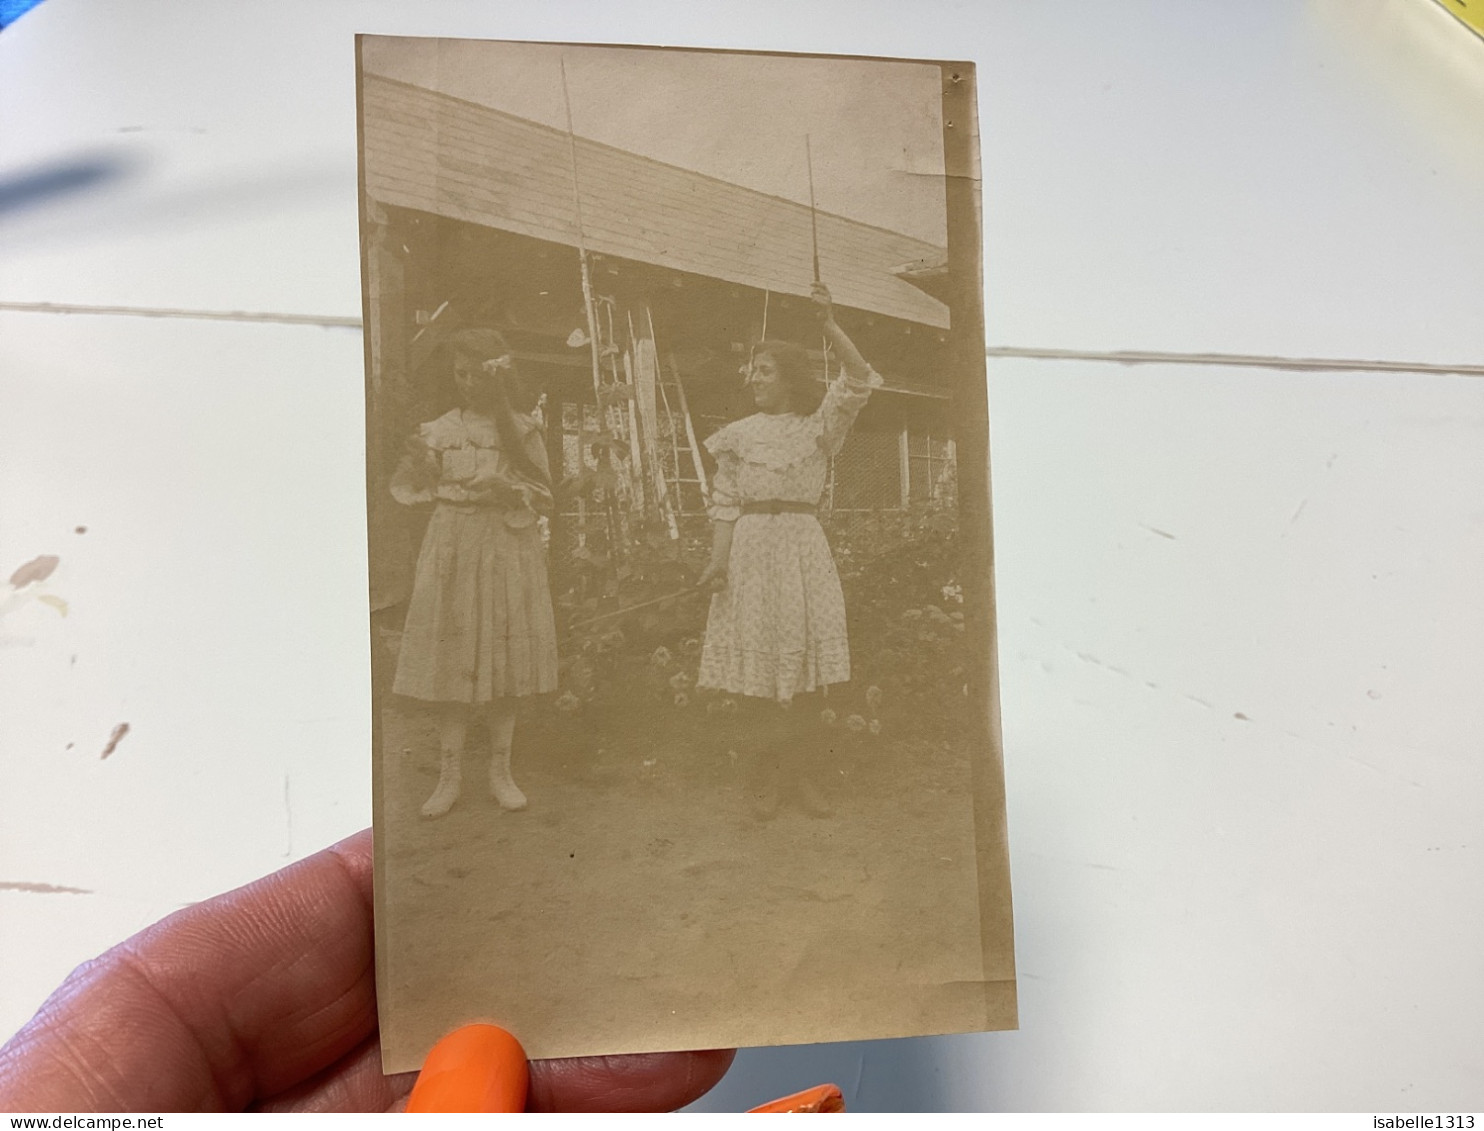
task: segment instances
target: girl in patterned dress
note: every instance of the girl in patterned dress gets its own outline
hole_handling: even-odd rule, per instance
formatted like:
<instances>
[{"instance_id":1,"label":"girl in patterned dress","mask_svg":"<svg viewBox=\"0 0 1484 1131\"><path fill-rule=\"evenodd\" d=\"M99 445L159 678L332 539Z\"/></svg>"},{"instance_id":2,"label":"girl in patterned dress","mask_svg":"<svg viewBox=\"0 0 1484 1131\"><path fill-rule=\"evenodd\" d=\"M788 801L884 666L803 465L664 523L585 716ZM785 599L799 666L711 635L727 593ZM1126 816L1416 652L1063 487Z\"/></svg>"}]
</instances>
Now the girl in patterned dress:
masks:
<instances>
[{"instance_id":1,"label":"girl in patterned dress","mask_svg":"<svg viewBox=\"0 0 1484 1131\"><path fill-rule=\"evenodd\" d=\"M391 482L392 495L402 504L434 507L419 554L392 691L423 703L436 713L440 745L440 772L437 786L420 810L427 817L443 816L459 798L462 757L470 717L481 713L491 738L489 789L501 808L519 811L528 803L511 774L511 749L518 698L557 689L557 655L555 625L537 513L550 507L552 492L544 441L532 398L522 389L506 339L494 330L464 330L452 335L454 383L461 405L417 429Z\"/></svg>"},{"instance_id":2,"label":"girl in patterned dress","mask_svg":"<svg viewBox=\"0 0 1484 1131\"><path fill-rule=\"evenodd\" d=\"M843 595L834 561L816 512L825 485L830 458L838 453L860 409L881 381L834 319L829 289L816 282L811 295L821 313L826 336L844 370L825 390L813 380L807 353L795 344L765 341L756 348L747 375L759 412L723 427L704 442L717 461L709 511L714 524L712 554L698 582L713 589L697 685L787 707L798 697L850 679L850 660ZM811 815L829 815L797 736L763 753L753 800L758 816L776 813L782 759L793 765L797 800Z\"/></svg>"}]
</instances>

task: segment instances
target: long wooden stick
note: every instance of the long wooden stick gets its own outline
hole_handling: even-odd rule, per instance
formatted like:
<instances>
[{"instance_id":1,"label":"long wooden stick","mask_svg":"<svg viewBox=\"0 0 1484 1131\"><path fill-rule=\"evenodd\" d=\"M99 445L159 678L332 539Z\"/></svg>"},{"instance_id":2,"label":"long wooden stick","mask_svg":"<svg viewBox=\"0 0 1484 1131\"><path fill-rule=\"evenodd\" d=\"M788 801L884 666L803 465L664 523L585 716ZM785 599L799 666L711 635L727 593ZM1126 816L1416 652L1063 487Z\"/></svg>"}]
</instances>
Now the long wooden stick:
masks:
<instances>
[{"instance_id":1,"label":"long wooden stick","mask_svg":"<svg viewBox=\"0 0 1484 1131\"><path fill-rule=\"evenodd\" d=\"M814 282L820 282L821 278L818 242L817 215L815 200L814 183L812 167L812 150L810 140L810 136L806 133L806 162L808 170L811 228L813 248L813 268Z\"/></svg>"},{"instance_id":2,"label":"long wooden stick","mask_svg":"<svg viewBox=\"0 0 1484 1131\"><path fill-rule=\"evenodd\" d=\"M568 631L589 626L596 623L670 601L682 597L702 592L695 586L645 601L631 606L608 612L568 626Z\"/></svg>"},{"instance_id":3,"label":"long wooden stick","mask_svg":"<svg viewBox=\"0 0 1484 1131\"><path fill-rule=\"evenodd\" d=\"M770 295L770 290L765 288L761 335L757 340L750 342L746 369L742 371L742 383L745 388L749 381L757 345L759 341L767 340L768 336L767 331Z\"/></svg>"},{"instance_id":4,"label":"long wooden stick","mask_svg":"<svg viewBox=\"0 0 1484 1131\"><path fill-rule=\"evenodd\" d=\"M572 190L581 281L591 354L592 374L595 398L601 407L602 386L597 325L580 198L573 120L564 59L559 59L565 108L572 181Z\"/></svg>"}]
</instances>

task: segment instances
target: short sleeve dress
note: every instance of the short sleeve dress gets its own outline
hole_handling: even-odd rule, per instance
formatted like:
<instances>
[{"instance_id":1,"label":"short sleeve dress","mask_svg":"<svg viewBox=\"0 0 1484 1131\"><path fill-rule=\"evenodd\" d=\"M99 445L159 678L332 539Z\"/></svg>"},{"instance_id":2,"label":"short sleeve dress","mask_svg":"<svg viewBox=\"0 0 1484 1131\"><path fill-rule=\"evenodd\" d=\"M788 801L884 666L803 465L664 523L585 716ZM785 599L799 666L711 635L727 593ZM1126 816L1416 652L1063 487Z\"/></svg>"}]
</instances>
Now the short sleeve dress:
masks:
<instances>
[{"instance_id":1,"label":"short sleeve dress","mask_svg":"<svg viewBox=\"0 0 1484 1131\"><path fill-rule=\"evenodd\" d=\"M393 496L402 504L434 504L420 551L392 688L395 693L424 701L478 705L497 698L555 691L557 684L557 644L545 555L536 510L550 505L550 485L521 474L501 447L494 421L472 410L456 409L418 428L418 437L437 457L440 474L435 484L416 485L410 460L405 460L390 483ZM543 438L536 418L518 413L515 418L526 454L541 469L548 467ZM476 475L517 490L524 503L492 502L471 482Z\"/></svg>"},{"instance_id":2,"label":"short sleeve dress","mask_svg":"<svg viewBox=\"0 0 1484 1131\"><path fill-rule=\"evenodd\" d=\"M838 453L858 413L882 378L872 370L858 381L843 373L831 384L818 410L811 415L758 413L724 426L704 442L717 461L710 511L713 520L735 522L725 588L712 597L696 686L787 703L796 695L850 680L850 660L843 593L830 548L816 515L801 508L818 506L825 485L830 458ZM802 509L770 513L744 513L747 506L773 502L793 504Z\"/></svg>"}]
</instances>

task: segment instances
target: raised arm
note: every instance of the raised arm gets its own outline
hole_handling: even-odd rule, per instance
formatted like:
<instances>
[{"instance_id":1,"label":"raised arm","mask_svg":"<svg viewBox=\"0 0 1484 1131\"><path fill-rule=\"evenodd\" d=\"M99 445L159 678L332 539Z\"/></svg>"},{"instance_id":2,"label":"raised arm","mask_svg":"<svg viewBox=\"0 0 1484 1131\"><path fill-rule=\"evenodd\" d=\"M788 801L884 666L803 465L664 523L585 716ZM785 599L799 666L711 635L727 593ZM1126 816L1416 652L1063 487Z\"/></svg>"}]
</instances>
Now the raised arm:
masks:
<instances>
[{"instance_id":1,"label":"raised arm","mask_svg":"<svg viewBox=\"0 0 1484 1131\"><path fill-rule=\"evenodd\" d=\"M870 367L848 336L837 324L833 315L832 298L828 289L823 283L817 282L812 285L811 297L819 311L822 321L822 327L829 343L841 360L847 375L856 382L865 382L870 372Z\"/></svg>"},{"instance_id":2,"label":"raised arm","mask_svg":"<svg viewBox=\"0 0 1484 1131\"><path fill-rule=\"evenodd\" d=\"M869 365L846 333L839 327L834 318L830 293L823 283L814 283L811 295L821 314L824 333L843 366L843 375L831 383L818 411L823 427L820 444L830 456L838 454L857 416L867 401L872 390L882 383L880 376Z\"/></svg>"}]
</instances>

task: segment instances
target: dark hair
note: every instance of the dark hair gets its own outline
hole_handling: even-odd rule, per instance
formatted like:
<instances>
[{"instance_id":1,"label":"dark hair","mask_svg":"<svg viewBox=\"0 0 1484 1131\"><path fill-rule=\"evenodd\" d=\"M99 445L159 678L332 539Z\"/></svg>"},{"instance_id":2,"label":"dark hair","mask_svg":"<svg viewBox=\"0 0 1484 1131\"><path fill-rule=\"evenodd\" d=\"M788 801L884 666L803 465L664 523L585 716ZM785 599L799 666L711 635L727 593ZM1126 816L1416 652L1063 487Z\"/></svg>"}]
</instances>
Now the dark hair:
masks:
<instances>
[{"instance_id":1,"label":"dark hair","mask_svg":"<svg viewBox=\"0 0 1484 1131\"><path fill-rule=\"evenodd\" d=\"M769 338L758 343L753 352L754 360L762 355L772 356L786 390L791 411L807 416L818 410L825 392L824 385L815 379L812 362L806 350L798 344Z\"/></svg>"},{"instance_id":2,"label":"dark hair","mask_svg":"<svg viewBox=\"0 0 1484 1131\"><path fill-rule=\"evenodd\" d=\"M502 333L493 329L472 328L458 330L449 334L447 343L454 356L462 355L480 363L512 354L511 347ZM539 401L539 392L532 383L523 378L512 356L510 367L500 371L498 383L515 412L532 412Z\"/></svg>"},{"instance_id":3,"label":"dark hair","mask_svg":"<svg viewBox=\"0 0 1484 1131\"><path fill-rule=\"evenodd\" d=\"M502 448L515 467L533 481L549 485L549 475L526 453L523 436L514 419L514 412L531 413L539 402L539 392L532 383L523 380L512 356L510 366L493 374L491 414ZM480 364L512 353L508 341L498 330L483 328L467 328L450 333L448 343L454 357L463 356Z\"/></svg>"}]
</instances>

